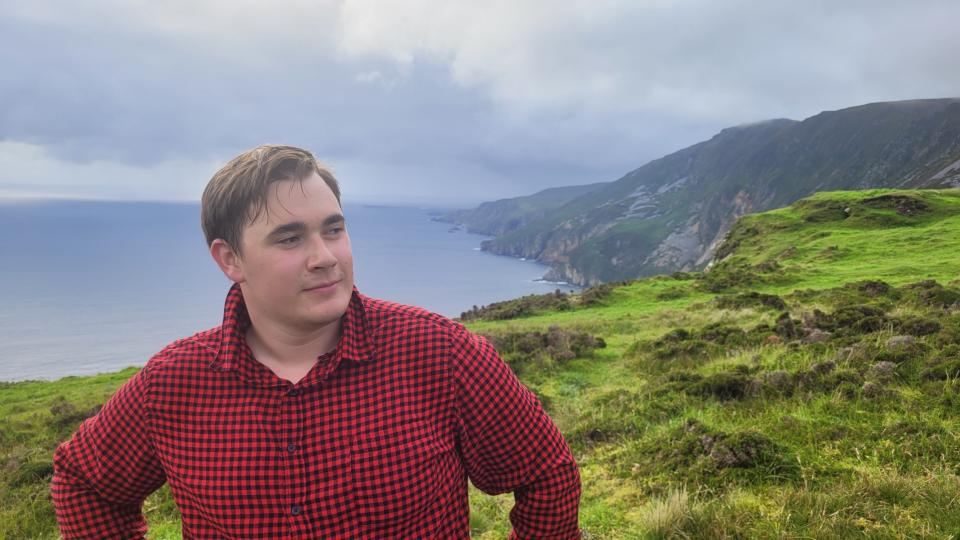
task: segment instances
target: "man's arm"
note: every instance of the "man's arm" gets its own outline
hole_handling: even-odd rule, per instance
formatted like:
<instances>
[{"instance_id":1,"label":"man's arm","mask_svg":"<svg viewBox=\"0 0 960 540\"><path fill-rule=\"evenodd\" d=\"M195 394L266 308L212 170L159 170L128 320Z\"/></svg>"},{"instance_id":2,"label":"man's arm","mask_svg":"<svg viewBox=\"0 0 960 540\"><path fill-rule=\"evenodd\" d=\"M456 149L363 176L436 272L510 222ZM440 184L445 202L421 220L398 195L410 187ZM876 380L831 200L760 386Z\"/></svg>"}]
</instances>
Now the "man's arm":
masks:
<instances>
[{"instance_id":1,"label":"man's arm","mask_svg":"<svg viewBox=\"0 0 960 540\"><path fill-rule=\"evenodd\" d=\"M569 448L556 426L543 410L534 395L524 387L487 341L464 331L452 344L452 366L457 394L461 447L468 476L479 489L491 494L514 492L516 504L509 515L513 526L512 538L563 539L579 539L578 512L580 485L578 470Z\"/></svg>"},{"instance_id":2,"label":"man's arm","mask_svg":"<svg viewBox=\"0 0 960 540\"><path fill-rule=\"evenodd\" d=\"M143 538L147 527L141 509L144 498L164 484L165 476L147 433L147 421L144 402L147 372L145 367L122 386L111 398L96 416L85 421L69 441L63 443L56 449L51 490L58 523L64 539L97 538Z\"/></svg>"}]
</instances>

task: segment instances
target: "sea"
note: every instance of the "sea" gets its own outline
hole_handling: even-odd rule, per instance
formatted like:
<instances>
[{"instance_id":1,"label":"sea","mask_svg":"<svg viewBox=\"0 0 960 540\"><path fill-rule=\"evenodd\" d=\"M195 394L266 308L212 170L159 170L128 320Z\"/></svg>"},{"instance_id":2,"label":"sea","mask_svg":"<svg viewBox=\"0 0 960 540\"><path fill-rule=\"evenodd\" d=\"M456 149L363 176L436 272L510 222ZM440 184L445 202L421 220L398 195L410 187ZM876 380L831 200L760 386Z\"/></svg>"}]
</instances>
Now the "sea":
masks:
<instances>
[{"instance_id":1,"label":"sea","mask_svg":"<svg viewBox=\"0 0 960 540\"><path fill-rule=\"evenodd\" d=\"M0 201L0 381L53 380L72 375L86 375L142 365L168 342L221 323L224 298L231 282L219 271L206 249L199 223L199 203L119 202L47 200L15 201ZM472 307L531 294L575 290L571 285L541 281L547 267L534 262L493 255L479 249L483 237L431 219L436 212L429 209L345 203L344 210L353 248L356 286L363 294L422 307L453 318Z\"/></svg>"}]
</instances>

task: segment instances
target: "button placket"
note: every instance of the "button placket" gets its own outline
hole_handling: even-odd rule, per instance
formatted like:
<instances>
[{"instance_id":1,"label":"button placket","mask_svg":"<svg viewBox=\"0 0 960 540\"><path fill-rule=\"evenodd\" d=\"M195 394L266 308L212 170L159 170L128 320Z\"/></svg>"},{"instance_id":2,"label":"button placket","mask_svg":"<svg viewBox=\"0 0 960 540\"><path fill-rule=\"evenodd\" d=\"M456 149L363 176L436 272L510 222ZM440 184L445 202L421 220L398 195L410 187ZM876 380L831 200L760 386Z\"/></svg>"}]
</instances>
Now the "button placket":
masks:
<instances>
[{"instance_id":1,"label":"button placket","mask_svg":"<svg viewBox=\"0 0 960 540\"><path fill-rule=\"evenodd\" d=\"M284 448L287 454L292 454L296 452L298 448L296 441L299 440L301 434L299 433L301 421L296 416L301 414L299 397L302 392L296 388L291 388L287 393L287 398L285 401L285 407L289 407L292 412L293 419L287 418L285 423L287 424L287 443Z\"/></svg>"},{"instance_id":2,"label":"button placket","mask_svg":"<svg viewBox=\"0 0 960 540\"><path fill-rule=\"evenodd\" d=\"M291 524L296 529L305 523L302 517L304 510L302 505L305 495L301 490L292 487L303 484L297 480L303 475L304 464L301 455L297 452L300 448L298 443L303 435L301 432L303 428L303 406L302 399L303 393L301 389L289 387L281 401L281 412L283 424L281 444L281 451L287 459L287 468L290 480L287 485L291 487L287 490L289 516L302 524L298 526Z\"/></svg>"}]
</instances>

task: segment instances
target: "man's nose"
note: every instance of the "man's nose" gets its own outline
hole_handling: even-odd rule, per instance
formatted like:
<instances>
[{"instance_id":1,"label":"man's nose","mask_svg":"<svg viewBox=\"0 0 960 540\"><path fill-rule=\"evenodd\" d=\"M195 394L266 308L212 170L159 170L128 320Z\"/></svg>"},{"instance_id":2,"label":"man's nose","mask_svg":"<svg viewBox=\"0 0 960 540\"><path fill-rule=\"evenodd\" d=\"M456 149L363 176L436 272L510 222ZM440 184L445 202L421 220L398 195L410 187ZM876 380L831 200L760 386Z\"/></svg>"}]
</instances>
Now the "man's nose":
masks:
<instances>
[{"instance_id":1,"label":"man's nose","mask_svg":"<svg viewBox=\"0 0 960 540\"><path fill-rule=\"evenodd\" d=\"M308 266L310 269L331 267L337 264L337 259L327 245L322 235L310 235L308 259Z\"/></svg>"}]
</instances>

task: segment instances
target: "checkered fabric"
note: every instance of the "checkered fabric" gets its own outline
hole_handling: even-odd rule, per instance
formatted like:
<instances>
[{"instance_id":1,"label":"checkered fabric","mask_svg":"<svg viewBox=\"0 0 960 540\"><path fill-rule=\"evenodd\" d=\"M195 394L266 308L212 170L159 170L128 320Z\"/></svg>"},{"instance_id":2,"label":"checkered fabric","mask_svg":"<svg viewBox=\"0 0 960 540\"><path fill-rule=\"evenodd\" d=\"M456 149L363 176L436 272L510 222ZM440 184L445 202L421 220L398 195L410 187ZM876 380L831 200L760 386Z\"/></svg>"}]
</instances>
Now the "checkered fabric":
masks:
<instances>
[{"instance_id":1,"label":"checkered fabric","mask_svg":"<svg viewBox=\"0 0 960 540\"><path fill-rule=\"evenodd\" d=\"M487 342L455 322L420 309L369 298L354 290L335 351L322 356L306 377L292 385L255 360L243 337L250 322L238 285L227 296L223 325L168 345L117 391L98 415L84 422L72 438L56 448L52 494L63 538L142 538L147 528L141 511L143 500L166 481L181 512L184 538L371 538L382 539L469 537L467 478L487 493L514 492L515 505L510 515L514 538L578 539L579 474L569 448L533 395L520 383Z\"/></svg>"}]
</instances>

